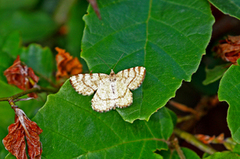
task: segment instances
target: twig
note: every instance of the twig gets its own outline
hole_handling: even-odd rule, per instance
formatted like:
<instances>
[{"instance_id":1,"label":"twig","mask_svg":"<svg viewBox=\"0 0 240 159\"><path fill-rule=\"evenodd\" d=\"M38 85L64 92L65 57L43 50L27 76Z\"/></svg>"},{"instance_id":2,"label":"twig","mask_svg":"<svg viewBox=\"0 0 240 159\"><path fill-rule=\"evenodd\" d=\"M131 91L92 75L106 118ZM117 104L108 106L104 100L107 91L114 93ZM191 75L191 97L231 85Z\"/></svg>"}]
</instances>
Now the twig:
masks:
<instances>
[{"instance_id":1,"label":"twig","mask_svg":"<svg viewBox=\"0 0 240 159\"><path fill-rule=\"evenodd\" d=\"M185 155L183 154L183 150L182 152L180 145L179 147L178 139L175 137L172 141L172 145L173 145L180 158L181 159L186 159Z\"/></svg>"},{"instance_id":2,"label":"twig","mask_svg":"<svg viewBox=\"0 0 240 159\"><path fill-rule=\"evenodd\" d=\"M47 81L51 86L55 88L59 88L60 86L56 84L49 78L45 76L44 76L41 74L37 72L36 72L38 76L42 79Z\"/></svg>"},{"instance_id":3,"label":"twig","mask_svg":"<svg viewBox=\"0 0 240 159\"><path fill-rule=\"evenodd\" d=\"M188 107L185 105L179 103L172 100L170 100L169 103L170 104L175 107L179 109L180 110L184 111L185 112L189 112L193 114L197 115L197 114L196 110L193 109Z\"/></svg>"},{"instance_id":4,"label":"twig","mask_svg":"<svg viewBox=\"0 0 240 159\"><path fill-rule=\"evenodd\" d=\"M14 95L9 97L4 97L0 98L0 101L7 101L11 100L10 101L18 98L27 94L34 92L49 92L56 93L58 90L50 88L40 87L36 87L29 89Z\"/></svg>"},{"instance_id":5,"label":"twig","mask_svg":"<svg viewBox=\"0 0 240 159\"><path fill-rule=\"evenodd\" d=\"M191 134L181 130L177 128L175 128L174 131L175 134L181 138L195 146L201 150L210 154L212 154L218 151L216 151L216 150L209 146L203 143L197 139L196 139L194 135Z\"/></svg>"},{"instance_id":6,"label":"twig","mask_svg":"<svg viewBox=\"0 0 240 159\"><path fill-rule=\"evenodd\" d=\"M177 119L177 123L179 123L193 119L195 117L192 115L187 115L189 116L178 117Z\"/></svg>"},{"instance_id":7,"label":"twig","mask_svg":"<svg viewBox=\"0 0 240 159\"><path fill-rule=\"evenodd\" d=\"M180 126L181 130L187 131L191 130L202 117L207 114L209 110L216 106L217 106L218 102L219 102L217 96L210 97L206 96L203 96L194 109L194 110L196 113L196 114L194 113L190 116L193 116L188 120L184 120L186 121L182 122Z\"/></svg>"}]
</instances>

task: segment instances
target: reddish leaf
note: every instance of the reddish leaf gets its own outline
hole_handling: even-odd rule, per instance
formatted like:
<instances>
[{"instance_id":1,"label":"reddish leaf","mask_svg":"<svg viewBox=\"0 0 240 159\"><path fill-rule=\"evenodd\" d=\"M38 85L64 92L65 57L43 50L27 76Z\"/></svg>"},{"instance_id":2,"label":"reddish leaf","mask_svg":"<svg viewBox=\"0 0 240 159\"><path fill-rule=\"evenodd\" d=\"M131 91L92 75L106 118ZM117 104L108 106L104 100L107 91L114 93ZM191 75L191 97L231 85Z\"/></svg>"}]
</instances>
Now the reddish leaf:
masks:
<instances>
[{"instance_id":1,"label":"reddish leaf","mask_svg":"<svg viewBox=\"0 0 240 159\"><path fill-rule=\"evenodd\" d=\"M15 112L16 114L15 119L15 123L11 124L8 128L9 132L7 136L3 139L3 143L6 149L11 153L18 159L27 159L26 150L25 152L26 146L24 137L26 137L28 148L28 153L30 158L33 159L37 158L41 158L42 148L41 149L41 144L39 136L42 132L42 129L38 127L36 123L27 118L27 117L24 112L20 109L19 108L15 108Z\"/></svg>"},{"instance_id":2,"label":"reddish leaf","mask_svg":"<svg viewBox=\"0 0 240 159\"><path fill-rule=\"evenodd\" d=\"M224 141L224 134L223 133L218 136L217 137L213 136L212 137L207 135L199 134L195 135L196 137L197 138L201 141L206 144L215 143L223 143Z\"/></svg>"},{"instance_id":3,"label":"reddish leaf","mask_svg":"<svg viewBox=\"0 0 240 159\"><path fill-rule=\"evenodd\" d=\"M224 133L221 133L220 135L216 137L216 142L219 143L223 143L224 141Z\"/></svg>"},{"instance_id":4,"label":"reddish leaf","mask_svg":"<svg viewBox=\"0 0 240 159\"><path fill-rule=\"evenodd\" d=\"M220 44L214 48L214 50L223 60L231 62L235 64L238 58L240 58L240 36L228 36L228 38L224 40L220 41Z\"/></svg>"},{"instance_id":5,"label":"reddish leaf","mask_svg":"<svg viewBox=\"0 0 240 159\"><path fill-rule=\"evenodd\" d=\"M26 66L21 63L20 58L18 55L17 58L14 62L12 66L11 66L6 70L4 71L4 75L5 75L9 84L11 84L15 85L19 88L23 90L27 90L28 89L33 88L34 84L35 86L39 79L36 75L35 75L33 70L32 69L32 68ZM36 98L37 96L37 94L35 93L31 93L27 95L30 97L32 97Z\"/></svg>"},{"instance_id":6,"label":"reddish leaf","mask_svg":"<svg viewBox=\"0 0 240 159\"><path fill-rule=\"evenodd\" d=\"M197 138L204 143L207 144L211 143L215 138L215 136L209 137L211 136L200 134L196 135L195 134L196 138Z\"/></svg>"},{"instance_id":7,"label":"reddish leaf","mask_svg":"<svg viewBox=\"0 0 240 159\"><path fill-rule=\"evenodd\" d=\"M78 74L82 72L82 66L77 57L73 58L69 53L64 50L57 47L55 48L58 53L56 56L57 66L58 71L57 72L56 76L58 80L61 78L69 78L70 76Z\"/></svg>"}]
</instances>

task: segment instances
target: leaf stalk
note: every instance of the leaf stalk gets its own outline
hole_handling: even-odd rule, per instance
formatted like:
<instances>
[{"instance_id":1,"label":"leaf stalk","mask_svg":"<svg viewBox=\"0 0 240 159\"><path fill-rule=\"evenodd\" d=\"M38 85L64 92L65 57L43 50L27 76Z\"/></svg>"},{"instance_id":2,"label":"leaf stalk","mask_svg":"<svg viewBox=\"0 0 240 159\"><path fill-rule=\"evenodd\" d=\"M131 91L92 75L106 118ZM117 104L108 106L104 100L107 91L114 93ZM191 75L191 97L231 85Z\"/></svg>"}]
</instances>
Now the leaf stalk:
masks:
<instances>
[{"instance_id":1,"label":"leaf stalk","mask_svg":"<svg viewBox=\"0 0 240 159\"><path fill-rule=\"evenodd\" d=\"M209 145L207 145L198 140L195 136L191 134L181 130L182 129L175 128L174 131L175 134L181 138L195 146L201 150L210 154L212 154L216 152L218 152L214 149Z\"/></svg>"}]
</instances>

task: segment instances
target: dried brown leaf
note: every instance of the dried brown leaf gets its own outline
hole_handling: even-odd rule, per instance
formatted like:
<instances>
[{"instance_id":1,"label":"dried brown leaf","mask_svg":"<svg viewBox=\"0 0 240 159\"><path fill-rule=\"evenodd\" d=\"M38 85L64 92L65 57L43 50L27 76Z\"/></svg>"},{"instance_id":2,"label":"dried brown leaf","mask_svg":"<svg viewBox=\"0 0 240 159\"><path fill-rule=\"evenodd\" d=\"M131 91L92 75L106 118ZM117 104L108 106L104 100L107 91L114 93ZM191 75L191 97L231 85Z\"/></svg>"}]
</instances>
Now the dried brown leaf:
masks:
<instances>
[{"instance_id":1,"label":"dried brown leaf","mask_svg":"<svg viewBox=\"0 0 240 159\"><path fill-rule=\"evenodd\" d=\"M78 74L82 72L82 65L76 57L74 58L67 52L63 49L57 47L55 48L58 53L56 56L57 66L58 72L57 70L56 76L58 81L61 78L69 78L70 76Z\"/></svg>"},{"instance_id":2,"label":"dried brown leaf","mask_svg":"<svg viewBox=\"0 0 240 159\"><path fill-rule=\"evenodd\" d=\"M32 68L28 67L21 62L19 56L17 56L17 58L14 62L12 66L11 66L6 70L4 71L4 75L5 75L9 84L11 84L15 85L19 88L23 90L26 90L34 87L35 86L39 79L35 74ZM30 97L32 97L36 98L37 96L37 94L35 93L31 93L27 95Z\"/></svg>"},{"instance_id":3,"label":"dried brown leaf","mask_svg":"<svg viewBox=\"0 0 240 159\"><path fill-rule=\"evenodd\" d=\"M27 118L27 117L24 112L20 109L19 108L15 108L15 112L16 114L15 119L15 123L11 124L8 128L9 132L7 136L3 139L3 143L6 149L18 159L27 159L26 148L25 138L26 138L28 147L28 154L30 158L30 159L41 158L42 148L41 149L41 144L39 136L42 132L42 129L38 127L36 123Z\"/></svg>"},{"instance_id":4,"label":"dried brown leaf","mask_svg":"<svg viewBox=\"0 0 240 159\"><path fill-rule=\"evenodd\" d=\"M219 56L224 60L232 63L235 64L236 62L240 57L240 36L228 36L228 38L219 42L221 43L215 47L214 46L214 50L217 54Z\"/></svg>"}]
</instances>

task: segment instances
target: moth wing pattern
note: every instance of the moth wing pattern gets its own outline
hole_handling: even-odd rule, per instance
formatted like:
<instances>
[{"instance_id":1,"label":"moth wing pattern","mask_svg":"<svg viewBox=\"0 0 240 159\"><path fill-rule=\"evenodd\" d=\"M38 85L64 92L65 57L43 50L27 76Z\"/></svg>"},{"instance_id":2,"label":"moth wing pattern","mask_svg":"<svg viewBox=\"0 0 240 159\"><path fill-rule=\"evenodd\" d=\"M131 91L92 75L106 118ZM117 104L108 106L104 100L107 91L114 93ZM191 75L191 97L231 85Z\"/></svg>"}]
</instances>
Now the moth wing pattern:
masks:
<instances>
[{"instance_id":1,"label":"moth wing pattern","mask_svg":"<svg viewBox=\"0 0 240 159\"><path fill-rule=\"evenodd\" d=\"M134 90L138 88L142 83L145 77L146 71L145 67L137 66L139 67L135 67L127 69L121 71L116 74L117 78L121 79L122 80L121 82L126 84L129 89Z\"/></svg>"},{"instance_id":2,"label":"moth wing pattern","mask_svg":"<svg viewBox=\"0 0 240 159\"><path fill-rule=\"evenodd\" d=\"M98 88L101 80L102 80L109 77L108 76L107 74L99 73L95 73L91 74L81 74L75 75L71 77L70 78L70 82L73 87L79 94L86 95L90 95L94 93Z\"/></svg>"}]
</instances>

